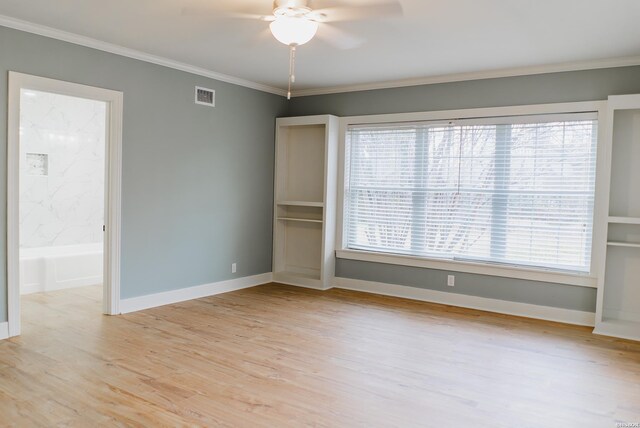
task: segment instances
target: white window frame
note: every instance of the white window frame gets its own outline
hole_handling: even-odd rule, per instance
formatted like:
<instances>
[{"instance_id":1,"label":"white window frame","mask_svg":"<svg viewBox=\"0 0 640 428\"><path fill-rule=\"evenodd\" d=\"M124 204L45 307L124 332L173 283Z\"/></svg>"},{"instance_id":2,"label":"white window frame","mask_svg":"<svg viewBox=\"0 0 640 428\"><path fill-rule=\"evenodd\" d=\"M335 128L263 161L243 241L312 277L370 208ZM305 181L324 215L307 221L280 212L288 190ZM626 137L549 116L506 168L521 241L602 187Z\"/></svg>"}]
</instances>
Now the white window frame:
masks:
<instances>
[{"instance_id":1,"label":"white window frame","mask_svg":"<svg viewBox=\"0 0 640 428\"><path fill-rule=\"evenodd\" d=\"M607 101L578 102L514 106L423 112L340 117L339 140L338 190L337 212L336 258L434 269L494 276L597 288L597 280L603 268L595 261L599 260L606 237L606 227L607 215L606 210L608 193L602 179L606 174L606 151L603 147L607 116L606 111ZM350 125L424 121L453 121L463 119L485 119L497 117L566 114L572 113L596 113L598 118L596 174L592 244L589 273L560 272L550 269L531 267L498 265L487 262L475 262L448 260L427 257L391 254L377 252L346 249L344 213L346 141L347 131Z\"/></svg>"}]
</instances>

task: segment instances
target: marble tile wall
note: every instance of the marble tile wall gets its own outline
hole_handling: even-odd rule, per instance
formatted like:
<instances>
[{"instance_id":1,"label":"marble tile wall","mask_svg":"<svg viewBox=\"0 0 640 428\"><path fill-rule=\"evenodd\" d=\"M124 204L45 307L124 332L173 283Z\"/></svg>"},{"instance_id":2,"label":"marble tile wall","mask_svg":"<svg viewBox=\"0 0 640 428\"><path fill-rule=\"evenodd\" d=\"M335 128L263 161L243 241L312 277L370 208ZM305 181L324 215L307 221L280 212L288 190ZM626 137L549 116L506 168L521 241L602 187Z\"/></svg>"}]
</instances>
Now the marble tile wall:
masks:
<instances>
[{"instance_id":1,"label":"marble tile wall","mask_svg":"<svg viewBox=\"0 0 640 428\"><path fill-rule=\"evenodd\" d=\"M104 175L106 104L102 102L30 90L22 90L21 97L20 128L20 248L57 246L101 242L103 238L102 228L104 215Z\"/></svg>"}]
</instances>

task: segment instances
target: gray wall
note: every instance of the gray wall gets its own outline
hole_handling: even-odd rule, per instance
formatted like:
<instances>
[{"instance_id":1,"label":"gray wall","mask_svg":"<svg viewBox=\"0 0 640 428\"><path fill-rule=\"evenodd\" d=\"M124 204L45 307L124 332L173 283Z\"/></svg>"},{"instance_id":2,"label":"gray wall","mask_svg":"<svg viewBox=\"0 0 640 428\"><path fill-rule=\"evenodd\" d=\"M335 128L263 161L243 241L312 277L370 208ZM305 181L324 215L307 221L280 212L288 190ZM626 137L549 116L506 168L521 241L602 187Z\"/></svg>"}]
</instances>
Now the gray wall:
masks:
<instances>
[{"instance_id":1,"label":"gray wall","mask_svg":"<svg viewBox=\"0 0 640 428\"><path fill-rule=\"evenodd\" d=\"M123 175L122 297L126 298L262 273L271 271L272 206L275 117L282 115L288 105L284 98L171 69L35 35L0 27L0 197L6 202L6 136L7 78L9 70L116 90L124 92ZM193 96L195 85L216 89L217 107L195 106ZM6 262L0 263L0 321L6 320ZM0 210L0 260L6 260L6 203ZM232 262L238 262L238 273L232 276L230 268Z\"/></svg>"},{"instance_id":2,"label":"gray wall","mask_svg":"<svg viewBox=\"0 0 640 428\"><path fill-rule=\"evenodd\" d=\"M610 95L640 93L640 67L626 67L622 68L581 71L426 85L421 86L294 98L290 103L288 113L291 117L318 114L332 114L343 116L457 109L565 102L603 100ZM339 259L336 268L336 274L340 277L383 282L498 299L586 311L595 311L596 290L590 288L478 275ZM446 274L456 274L456 284L454 288L446 287Z\"/></svg>"}]
</instances>

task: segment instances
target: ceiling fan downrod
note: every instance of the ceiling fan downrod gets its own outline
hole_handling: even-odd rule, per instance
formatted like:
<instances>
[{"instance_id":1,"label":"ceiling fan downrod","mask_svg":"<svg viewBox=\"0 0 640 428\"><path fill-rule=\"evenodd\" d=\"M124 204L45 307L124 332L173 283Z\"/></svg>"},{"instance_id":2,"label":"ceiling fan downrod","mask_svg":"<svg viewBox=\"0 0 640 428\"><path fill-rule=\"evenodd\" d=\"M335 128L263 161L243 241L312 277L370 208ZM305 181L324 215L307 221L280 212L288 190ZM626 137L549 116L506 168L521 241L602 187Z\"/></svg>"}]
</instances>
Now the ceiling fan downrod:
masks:
<instances>
[{"instance_id":1,"label":"ceiling fan downrod","mask_svg":"<svg viewBox=\"0 0 640 428\"><path fill-rule=\"evenodd\" d=\"M290 47L289 70L289 79L288 86L287 99L290 100L291 96L291 89L294 82L295 84L295 61L296 45L291 43Z\"/></svg>"}]
</instances>

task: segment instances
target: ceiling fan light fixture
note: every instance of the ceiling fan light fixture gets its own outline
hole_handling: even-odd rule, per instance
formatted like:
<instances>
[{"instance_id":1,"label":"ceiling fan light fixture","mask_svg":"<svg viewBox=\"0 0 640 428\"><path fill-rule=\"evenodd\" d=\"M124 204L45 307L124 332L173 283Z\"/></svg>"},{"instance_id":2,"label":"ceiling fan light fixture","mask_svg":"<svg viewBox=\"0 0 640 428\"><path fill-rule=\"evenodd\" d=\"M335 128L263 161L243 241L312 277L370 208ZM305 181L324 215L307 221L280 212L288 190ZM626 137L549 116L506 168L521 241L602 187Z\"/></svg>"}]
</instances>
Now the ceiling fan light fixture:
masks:
<instances>
[{"instance_id":1,"label":"ceiling fan light fixture","mask_svg":"<svg viewBox=\"0 0 640 428\"><path fill-rule=\"evenodd\" d=\"M289 46L300 46L310 41L315 35L318 29L318 22L302 17L278 16L270 25L271 32L278 41Z\"/></svg>"}]
</instances>

